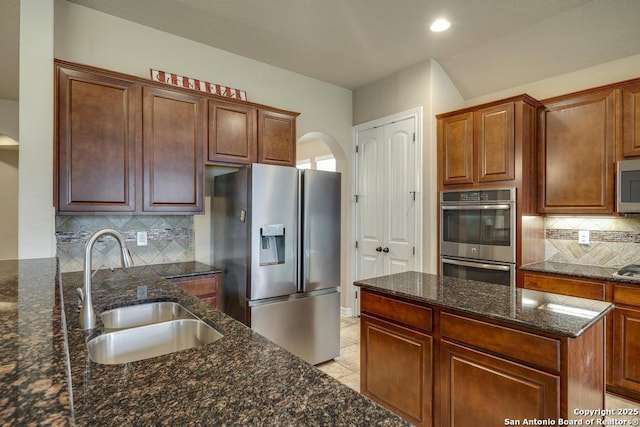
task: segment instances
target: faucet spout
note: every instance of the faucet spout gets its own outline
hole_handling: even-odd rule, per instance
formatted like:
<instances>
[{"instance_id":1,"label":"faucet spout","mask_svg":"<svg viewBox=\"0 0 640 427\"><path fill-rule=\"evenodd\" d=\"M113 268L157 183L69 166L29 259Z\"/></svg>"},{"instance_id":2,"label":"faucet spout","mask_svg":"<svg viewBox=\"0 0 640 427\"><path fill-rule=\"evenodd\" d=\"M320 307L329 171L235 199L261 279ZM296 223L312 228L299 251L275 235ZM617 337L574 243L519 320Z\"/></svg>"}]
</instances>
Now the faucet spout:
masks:
<instances>
[{"instance_id":1,"label":"faucet spout","mask_svg":"<svg viewBox=\"0 0 640 427\"><path fill-rule=\"evenodd\" d=\"M133 265L133 261L129 252L126 246L124 237L118 231L111 229L104 229L96 232L92 235L85 245L84 262L84 277L82 303L80 314L80 325L83 330L89 330L96 327L96 318L92 302L92 276L91 272L92 266L92 250L95 243L101 236L110 235L116 239L120 247L121 253L121 264L123 268L127 268Z\"/></svg>"}]
</instances>

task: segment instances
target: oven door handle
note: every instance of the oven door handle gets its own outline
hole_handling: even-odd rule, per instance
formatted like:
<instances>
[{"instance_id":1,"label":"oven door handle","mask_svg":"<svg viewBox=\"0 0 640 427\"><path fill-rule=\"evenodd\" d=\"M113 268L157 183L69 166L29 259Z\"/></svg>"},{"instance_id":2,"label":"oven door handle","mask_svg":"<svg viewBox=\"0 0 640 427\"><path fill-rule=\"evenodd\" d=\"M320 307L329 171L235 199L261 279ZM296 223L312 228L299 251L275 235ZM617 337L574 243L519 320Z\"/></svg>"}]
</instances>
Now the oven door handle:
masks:
<instances>
[{"instance_id":1,"label":"oven door handle","mask_svg":"<svg viewBox=\"0 0 640 427\"><path fill-rule=\"evenodd\" d=\"M502 271L510 271L512 267L502 265L486 264L471 262L462 261L443 258L442 261L444 263L467 267L479 268L484 269Z\"/></svg>"},{"instance_id":2,"label":"oven door handle","mask_svg":"<svg viewBox=\"0 0 640 427\"><path fill-rule=\"evenodd\" d=\"M444 210L494 210L492 209L499 210L507 210L511 208L511 205L505 204L498 205L480 205L458 206L453 206L443 205L440 207Z\"/></svg>"}]
</instances>

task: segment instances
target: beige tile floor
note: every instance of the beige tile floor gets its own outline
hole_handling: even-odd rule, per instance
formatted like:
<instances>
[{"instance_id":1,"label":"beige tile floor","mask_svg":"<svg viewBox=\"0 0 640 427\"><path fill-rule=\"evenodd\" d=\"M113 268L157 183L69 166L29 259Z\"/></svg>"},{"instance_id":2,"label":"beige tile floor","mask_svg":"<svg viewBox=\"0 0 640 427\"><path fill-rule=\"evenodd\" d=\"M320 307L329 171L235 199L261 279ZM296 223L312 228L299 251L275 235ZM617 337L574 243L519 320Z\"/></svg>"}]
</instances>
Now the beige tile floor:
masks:
<instances>
[{"instance_id":1,"label":"beige tile floor","mask_svg":"<svg viewBox=\"0 0 640 427\"><path fill-rule=\"evenodd\" d=\"M360 319L353 317L341 317L340 356L331 361L318 365L319 369L351 388L359 392L360 386ZM626 400L611 394L606 394L605 401L605 407L608 409L633 409L640 408L640 404L632 401ZM637 419L637 416L628 417L615 415L607 418L611 419L626 420Z\"/></svg>"}]
</instances>

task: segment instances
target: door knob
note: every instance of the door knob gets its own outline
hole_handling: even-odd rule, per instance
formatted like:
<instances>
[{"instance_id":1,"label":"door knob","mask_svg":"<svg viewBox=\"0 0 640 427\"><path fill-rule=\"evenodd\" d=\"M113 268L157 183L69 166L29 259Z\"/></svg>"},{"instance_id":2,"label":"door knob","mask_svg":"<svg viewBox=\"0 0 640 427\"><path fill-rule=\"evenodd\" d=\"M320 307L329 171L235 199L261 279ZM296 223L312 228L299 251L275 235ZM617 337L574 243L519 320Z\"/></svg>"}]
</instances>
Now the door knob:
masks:
<instances>
[{"instance_id":1,"label":"door knob","mask_svg":"<svg viewBox=\"0 0 640 427\"><path fill-rule=\"evenodd\" d=\"M383 249L381 250L385 253L388 253L389 252L389 248L387 247L386 247Z\"/></svg>"},{"instance_id":2,"label":"door knob","mask_svg":"<svg viewBox=\"0 0 640 427\"><path fill-rule=\"evenodd\" d=\"M375 249L377 252L380 252L384 249L380 246Z\"/></svg>"}]
</instances>

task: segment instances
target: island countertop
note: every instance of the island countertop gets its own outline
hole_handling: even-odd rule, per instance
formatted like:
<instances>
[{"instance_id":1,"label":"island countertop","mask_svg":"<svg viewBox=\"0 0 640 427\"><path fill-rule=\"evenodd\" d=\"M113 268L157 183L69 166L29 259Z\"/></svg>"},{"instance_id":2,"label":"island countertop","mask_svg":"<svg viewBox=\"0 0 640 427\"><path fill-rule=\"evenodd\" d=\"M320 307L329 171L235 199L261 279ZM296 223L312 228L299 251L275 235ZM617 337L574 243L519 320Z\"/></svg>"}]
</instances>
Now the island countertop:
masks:
<instances>
[{"instance_id":1,"label":"island countertop","mask_svg":"<svg viewBox=\"0 0 640 427\"><path fill-rule=\"evenodd\" d=\"M103 365L93 362L88 356L86 344L88 337L100 333L101 323L91 334L79 329L77 288L82 286L82 272L57 275L56 259L22 261L0 261L0 283L2 335L0 418L9 424L86 425L408 425L402 419L274 344L240 323L185 292L165 279L216 272L205 264L162 265L98 271L93 279L93 297L96 314L110 307L154 300L176 301L198 316L210 319L222 330L224 337L212 344L163 356L121 365ZM147 294L138 300L141 285Z\"/></svg>"},{"instance_id":2,"label":"island countertop","mask_svg":"<svg viewBox=\"0 0 640 427\"><path fill-rule=\"evenodd\" d=\"M460 311L529 328L561 336L578 337L613 308L612 304L598 301L516 288L500 285L411 271L356 281L355 285L372 291Z\"/></svg>"}]
</instances>

